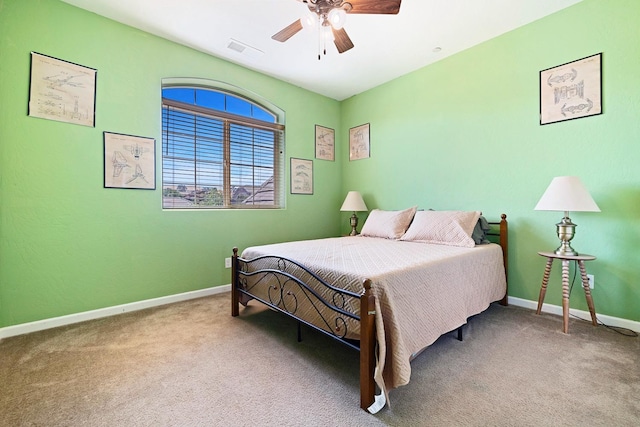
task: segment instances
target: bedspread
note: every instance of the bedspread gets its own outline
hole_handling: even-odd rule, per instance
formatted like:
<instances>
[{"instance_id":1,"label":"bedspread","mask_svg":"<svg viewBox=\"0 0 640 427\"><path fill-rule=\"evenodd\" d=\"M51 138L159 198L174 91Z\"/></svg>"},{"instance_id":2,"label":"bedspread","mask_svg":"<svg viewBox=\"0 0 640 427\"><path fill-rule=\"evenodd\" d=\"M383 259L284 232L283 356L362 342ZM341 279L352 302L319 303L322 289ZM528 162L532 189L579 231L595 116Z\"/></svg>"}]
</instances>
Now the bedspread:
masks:
<instances>
[{"instance_id":1,"label":"bedspread","mask_svg":"<svg viewBox=\"0 0 640 427\"><path fill-rule=\"evenodd\" d=\"M364 279L370 279L372 292L376 299L376 337L378 345L378 359L376 369L376 382L386 394L388 390L409 383L411 371L410 362L414 355L431 344L440 336L465 324L468 318L485 310L490 303L502 299L507 289L501 247L495 243L468 248L357 236L282 243L246 248L241 258L250 259L262 255L277 255L298 261L330 283L355 292L361 292Z\"/></svg>"}]
</instances>

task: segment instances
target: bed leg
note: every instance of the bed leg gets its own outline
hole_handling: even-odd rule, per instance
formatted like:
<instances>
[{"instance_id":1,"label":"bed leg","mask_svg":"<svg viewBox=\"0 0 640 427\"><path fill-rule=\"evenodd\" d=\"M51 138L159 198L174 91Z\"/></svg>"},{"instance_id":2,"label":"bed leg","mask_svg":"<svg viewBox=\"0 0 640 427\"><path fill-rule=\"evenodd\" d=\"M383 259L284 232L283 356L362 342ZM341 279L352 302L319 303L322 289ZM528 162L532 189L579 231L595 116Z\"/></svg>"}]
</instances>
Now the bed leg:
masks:
<instances>
[{"instance_id":1,"label":"bed leg","mask_svg":"<svg viewBox=\"0 0 640 427\"><path fill-rule=\"evenodd\" d=\"M371 293L371 282L367 279L364 283L364 292L360 300L360 326L361 330L360 343L360 407L365 410L374 403L375 392L375 383L374 379L375 359L375 302L374 297Z\"/></svg>"},{"instance_id":2,"label":"bed leg","mask_svg":"<svg viewBox=\"0 0 640 427\"><path fill-rule=\"evenodd\" d=\"M237 291L238 285L238 248L234 246L233 251L232 261L231 278L231 315L236 318L239 314L239 296Z\"/></svg>"},{"instance_id":3,"label":"bed leg","mask_svg":"<svg viewBox=\"0 0 640 427\"><path fill-rule=\"evenodd\" d=\"M506 214L502 214L500 224L500 234L499 243L502 248L503 252L503 260L507 285L507 288L504 296L500 302L500 304L504 306L508 306L508 225L507 218Z\"/></svg>"},{"instance_id":4,"label":"bed leg","mask_svg":"<svg viewBox=\"0 0 640 427\"><path fill-rule=\"evenodd\" d=\"M457 330L457 338L459 341L463 341L463 334L462 329L463 331L463 326L460 326Z\"/></svg>"},{"instance_id":5,"label":"bed leg","mask_svg":"<svg viewBox=\"0 0 640 427\"><path fill-rule=\"evenodd\" d=\"M302 341L301 330L301 322L298 321L297 324L297 341L300 342Z\"/></svg>"}]
</instances>

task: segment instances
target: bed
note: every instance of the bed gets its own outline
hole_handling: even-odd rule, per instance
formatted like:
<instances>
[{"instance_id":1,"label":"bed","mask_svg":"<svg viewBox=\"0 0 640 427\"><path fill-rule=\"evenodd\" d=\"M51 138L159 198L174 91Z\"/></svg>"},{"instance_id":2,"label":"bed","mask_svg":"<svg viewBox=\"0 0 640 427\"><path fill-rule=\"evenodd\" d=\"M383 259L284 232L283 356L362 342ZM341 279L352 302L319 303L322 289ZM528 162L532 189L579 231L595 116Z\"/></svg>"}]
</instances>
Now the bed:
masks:
<instances>
[{"instance_id":1,"label":"bed","mask_svg":"<svg viewBox=\"0 0 640 427\"><path fill-rule=\"evenodd\" d=\"M403 211L372 211L364 225L361 235L273 244L246 248L239 256L237 247L233 249L232 268L232 316L240 315L240 306L256 300L298 321L298 335L300 340L300 325L304 324L327 335L360 352L360 407L374 413L388 402L388 391L409 382L411 371L410 361L443 334L457 330L461 340L461 329L469 317L479 314L496 301L507 305L507 286L506 282L508 237L506 215L501 215L501 221L486 221L480 212L446 211L421 211L411 208ZM376 397L376 385L381 392Z\"/></svg>"}]
</instances>

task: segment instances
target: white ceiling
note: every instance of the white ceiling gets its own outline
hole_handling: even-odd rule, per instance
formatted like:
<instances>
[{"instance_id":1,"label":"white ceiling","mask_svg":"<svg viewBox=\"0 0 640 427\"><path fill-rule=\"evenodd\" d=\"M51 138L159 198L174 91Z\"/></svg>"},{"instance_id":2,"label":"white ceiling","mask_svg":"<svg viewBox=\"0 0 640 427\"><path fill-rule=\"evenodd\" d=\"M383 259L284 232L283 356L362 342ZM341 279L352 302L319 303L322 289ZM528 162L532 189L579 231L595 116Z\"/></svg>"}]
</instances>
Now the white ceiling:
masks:
<instances>
[{"instance_id":1,"label":"white ceiling","mask_svg":"<svg viewBox=\"0 0 640 427\"><path fill-rule=\"evenodd\" d=\"M577 3L582 0L403 0L398 15L348 15L345 28L356 47L340 55L332 44L327 47L327 55L318 60L318 35L304 29L284 43L271 40L272 35L301 17L308 10L305 4L294 0L61 0L65 2L148 32L338 100L342 100L536 20ZM247 49L242 54L227 47L232 39L257 50Z\"/></svg>"}]
</instances>

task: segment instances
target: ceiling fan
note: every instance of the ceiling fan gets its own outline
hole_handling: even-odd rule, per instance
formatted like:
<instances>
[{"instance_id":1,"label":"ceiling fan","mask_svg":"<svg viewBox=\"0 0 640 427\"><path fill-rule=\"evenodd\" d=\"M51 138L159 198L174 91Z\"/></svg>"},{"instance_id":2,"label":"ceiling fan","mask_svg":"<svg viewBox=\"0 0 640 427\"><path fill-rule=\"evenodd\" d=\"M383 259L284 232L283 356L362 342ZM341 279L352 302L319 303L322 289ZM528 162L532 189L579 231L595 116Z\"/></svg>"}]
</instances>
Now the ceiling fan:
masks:
<instances>
[{"instance_id":1,"label":"ceiling fan","mask_svg":"<svg viewBox=\"0 0 640 427\"><path fill-rule=\"evenodd\" d=\"M344 53L355 46L343 27L347 13L354 14L398 14L402 0L297 0L307 5L310 12L302 18L297 20L272 36L275 41L284 42L304 28L318 27L319 41L319 48L326 56L326 39L332 39L339 53ZM321 59L320 52L317 59Z\"/></svg>"}]
</instances>

